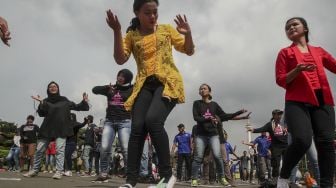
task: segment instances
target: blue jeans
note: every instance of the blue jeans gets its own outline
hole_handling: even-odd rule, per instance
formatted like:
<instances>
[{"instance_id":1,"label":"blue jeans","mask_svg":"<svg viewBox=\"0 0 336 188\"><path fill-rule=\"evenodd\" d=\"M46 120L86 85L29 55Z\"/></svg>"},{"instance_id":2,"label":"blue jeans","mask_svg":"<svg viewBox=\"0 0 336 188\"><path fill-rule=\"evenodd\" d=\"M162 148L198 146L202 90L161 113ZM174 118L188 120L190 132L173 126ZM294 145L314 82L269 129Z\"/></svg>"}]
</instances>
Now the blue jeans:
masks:
<instances>
[{"instance_id":1,"label":"blue jeans","mask_svg":"<svg viewBox=\"0 0 336 188\"><path fill-rule=\"evenodd\" d=\"M203 160L204 152L207 145L209 144L212 150L214 159L216 163L216 167L219 178L222 178L224 173L224 168L223 161L221 153L220 148L219 136L217 135L215 136L196 136L196 141L195 139L196 147L196 151L193 162L192 163L192 179L198 179L198 174L201 164Z\"/></svg>"},{"instance_id":2,"label":"blue jeans","mask_svg":"<svg viewBox=\"0 0 336 188\"><path fill-rule=\"evenodd\" d=\"M48 139L39 139L37 142L37 146L35 154L34 159L33 171L38 172L39 172L41 164L41 159L42 161L43 156L45 156L45 152L47 147L48 147L50 140ZM64 156L65 150L65 146L66 138L56 138L56 170L60 172L64 171L64 162L65 154Z\"/></svg>"},{"instance_id":3,"label":"blue jeans","mask_svg":"<svg viewBox=\"0 0 336 188\"><path fill-rule=\"evenodd\" d=\"M116 133L118 133L118 137L119 141L123 154L126 170L127 166L127 158L128 142L130 137L131 127L131 122L130 118L125 120L115 121L107 120L105 121L102 136L101 154L100 163L101 172L103 175L107 175L109 167L109 159L111 155L111 150L113 142L115 138Z\"/></svg>"},{"instance_id":4,"label":"blue jeans","mask_svg":"<svg viewBox=\"0 0 336 188\"><path fill-rule=\"evenodd\" d=\"M320 175L318 163L317 152L315 145L314 140L313 140L310 147L306 153L308 160L310 161L311 167L313 171L313 176L316 180L319 186L320 179ZM296 165L291 172L291 175L289 179L291 183L292 182L295 183L296 179L296 174L298 169L298 165ZM288 139L288 144L291 144L292 142L291 134L289 132Z\"/></svg>"},{"instance_id":5,"label":"blue jeans","mask_svg":"<svg viewBox=\"0 0 336 188\"><path fill-rule=\"evenodd\" d=\"M6 158L6 160L8 163L8 165L10 169L14 169L14 167L17 171L19 168L19 160L20 148L18 147L11 147L8 154Z\"/></svg>"},{"instance_id":6,"label":"blue jeans","mask_svg":"<svg viewBox=\"0 0 336 188\"><path fill-rule=\"evenodd\" d=\"M85 145L82 153L82 158L84 165L85 172L90 172L92 168L92 164L93 152L93 147L89 145Z\"/></svg>"},{"instance_id":7,"label":"blue jeans","mask_svg":"<svg viewBox=\"0 0 336 188\"><path fill-rule=\"evenodd\" d=\"M47 155L49 154L46 155L45 164L45 170L48 171L48 164L49 166L51 171L54 169L55 165L55 155L49 155L51 154Z\"/></svg>"},{"instance_id":8,"label":"blue jeans","mask_svg":"<svg viewBox=\"0 0 336 188\"><path fill-rule=\"evenodd\" d=\"M149 144L147 139L144 144L143 152L141 158L141 162L139 174L141 177L145 177L149 175L148 168L149 152L148 154L149 150L148 151Z\"/></svg>"}]
</instances>

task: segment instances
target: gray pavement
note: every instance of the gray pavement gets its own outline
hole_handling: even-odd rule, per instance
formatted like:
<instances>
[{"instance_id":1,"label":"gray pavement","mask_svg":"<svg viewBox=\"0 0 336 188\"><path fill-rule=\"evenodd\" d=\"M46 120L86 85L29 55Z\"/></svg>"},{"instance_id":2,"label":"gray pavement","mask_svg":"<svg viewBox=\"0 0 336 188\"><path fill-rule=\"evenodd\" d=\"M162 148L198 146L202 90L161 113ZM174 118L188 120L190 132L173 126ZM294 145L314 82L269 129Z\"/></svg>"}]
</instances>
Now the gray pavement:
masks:
<instances>
[{"instance_id":1,"label":"gray pavement","mask_svg":"<svg viewBox=\"0 0 336 188\"><path fill-rule=\"evenodd\" d=\"M59 180L55 180L50 177L54 174L44 173L39 173L38 177L29 178L23 177L21 173L12 172L8 172L0 172L0 188L96 188L100 187L105 188L116 188L124 183L124 179L117 177L112 177L108 183L91 183L91 180L95 179L95 177L78 177L80 176L64 177L64 176ZM238 182L238 187L250 188L254 188L259 187L256 185L252 185L245 183ZM191 187L189 183L183 183L177 182L174 187L175 188ZM151 184L137 184L136 188L146 188ZM201 185L198 187L224 187L219 185Z\"/></svg>"}]
</instances>

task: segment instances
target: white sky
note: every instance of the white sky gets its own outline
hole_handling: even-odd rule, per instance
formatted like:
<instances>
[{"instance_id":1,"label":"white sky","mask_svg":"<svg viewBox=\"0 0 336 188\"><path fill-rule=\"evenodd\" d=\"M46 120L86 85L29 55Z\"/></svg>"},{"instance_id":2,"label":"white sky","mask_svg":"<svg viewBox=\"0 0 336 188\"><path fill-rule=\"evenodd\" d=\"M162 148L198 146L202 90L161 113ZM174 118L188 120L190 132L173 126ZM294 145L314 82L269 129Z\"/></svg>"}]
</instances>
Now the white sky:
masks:
<instances>
[{"instance_id":1,"label":"white sky","mask_svg":"<svg viewBox=\"0 0 336 188\"><path fill-rule=\"evenodd\" d=\"M191 111L193 101L199 99L198 90L201 83L208 83L213 89L213 99L218 102L225 112L234 112L239 109L244 108L253 111L250 122L257 127L265 124L271 118L271 111L275 108L284 108L284 90L275 84L274 65L277 54L280 49L290 44L285 35L284 26L287 19L294 16L300 16L307 19L310 30L311 44L321 46L332 54L336 55L335 25L336 21L335 11L336 1L332 0L317 1L311 0L171 0L161 0L159 8L159 23L168 23L176 26L173 20L176 14L186 14L190 23L196 47L196 53L190 57L174 51L175 62L184 79L186 94L186 103L178 105L169 116L165 126L172 142L173 137L177 132L176 126L181 122L185 124L189 131L194 123ZM108 84L115 81L116 73L123 68L128 68L136 73L136 66L132 57L126 65L120 66L115 63L113 57L113 35L105 21L105 10L110 8L118 15L124 32L134 14L132 10L133 0L0 0L0 15L8 20L12 36L11 47L0 46L0 119L20 124L24 123L27 114L34 114L33 102L29 96L39 94L45 97L47 84L53 80L59 83L61 94L76 102L80 102L82 92L89 92L90 102L92 106L91 111L77 113L80 121L84 115L93 114L98 125L100 119L105 116L106 100L104 96L96 96L91 93L92 86ZM247 121L224 122L225 129L229 132L229 140L232 145L238 145L239 151L247 148L240 145L241 140L246 139L246 133L243 127ZM334 94L335 76L329 73L329 78ZM42 119L37 117L36 123L40 123Z\"/></svg>"}]
</instances>

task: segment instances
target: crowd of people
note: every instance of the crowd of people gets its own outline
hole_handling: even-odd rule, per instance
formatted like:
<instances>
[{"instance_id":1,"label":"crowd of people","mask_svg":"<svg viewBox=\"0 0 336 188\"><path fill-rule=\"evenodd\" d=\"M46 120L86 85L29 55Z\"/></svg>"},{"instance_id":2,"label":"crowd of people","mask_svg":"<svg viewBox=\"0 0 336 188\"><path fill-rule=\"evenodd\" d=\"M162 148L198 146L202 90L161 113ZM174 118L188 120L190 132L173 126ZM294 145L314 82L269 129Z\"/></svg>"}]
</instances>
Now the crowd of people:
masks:
<instances>
[{"instance_id":1,"label":"crowd of people","mask_svg":"<svg viewBox=\"0 0 336 188\"><path fill-rule=\"evenodd\" d=\"M234 170L238 164L241 180L253 183L255 170L261 187L275 186L285 188L295 183L297 166L305 153L309 153L312 176L316 181L316 186L327 188L333 186L335 157L334 140L335 123L334 102L326 74L325 68L336 74L336 61L324 48L311 46L309 42L309 29L306 20L300 17L293 17L285 23L285 32L292 44L280 50L275 65L276 83L286 90L284 111L276 109L272 112L272 119L260 128L247 127L247 131L262 134L253 141L245 141L241 143L252 147L250 151L246 151L239 157L228 141L228 136L223 128L223 121L248 119L250 114L245 108L233 113L225 113L219 104L212 100L211 87L207 84L201 84L199 88L200 99L194 101L192 109L193 117L196 123L191 134L186 132L183 124L178 125L179 133L174 137L172 149L169 145L169 138L164 127L167 118L176 105L185 101L183 78L174 63L172 48L191 57L195 51L191 28L185 15L177 15L175 19L176 29L170 25L157 23L159 1L155 0L135 0L133 6L134 16L124 38L118 16L111 10L107 10L106 20L114 35L114 59L117 64L122 65L128 61L132 53L137 65L137 75L133 85L133 73L127 69L120 70L117 75L117 83L93 87L92 93L107 96L106 115L103 128L94 124L93 116L87 116L83 123L78 123L72 111L89 111L88 93L83 93L82 101L76 104L60 94L60 87L55 81L50 82L47 87L47 97L44 99L37 95L31 98L39 103L37 114L44 119L40 126L35 125L33 116L28 116L26 124L21 126L14 137L14 144L8 156L10 169L21 171L28 160L29 171L23 175L31 178L39 174L44 157L46 163L45 171L50 170L54 174L51 178L60 179L63 175L71 176L79 129L85 126L84 144L81 153L82 162L84 167L83 176L98 175L94 181L106 182L109 178L109 169L114 165L126 182L119 188L131 188L148 177L159 180L158 187L172 188L176 181L190 180L191 186L195 187L202 183L207 184L216 181L224 186L236 186ZM9 46L10 34L6 20L0 17L0 36L4 44ZM119 149L115 153L117 163L111 163L112 146L117 134ZM177 149L176 178L173 172L171 162L171 155ZM230 154L236 156L232 160Z\"/></svg>"}]
</instances>

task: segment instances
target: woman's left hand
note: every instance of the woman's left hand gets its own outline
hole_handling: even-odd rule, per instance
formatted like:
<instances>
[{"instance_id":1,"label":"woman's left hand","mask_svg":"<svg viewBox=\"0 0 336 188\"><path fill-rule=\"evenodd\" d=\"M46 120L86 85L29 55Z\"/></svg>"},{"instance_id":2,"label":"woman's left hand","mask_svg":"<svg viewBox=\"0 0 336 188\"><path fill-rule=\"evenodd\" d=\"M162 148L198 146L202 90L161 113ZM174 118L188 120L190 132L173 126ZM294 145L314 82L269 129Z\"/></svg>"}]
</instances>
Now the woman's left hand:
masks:
<instances>
[{"instance_id":1,"label":"woman's left hand","mask_svg":"<svg viewBox=\"0 0 336 188\"><path fill-rule=\"evenodd\" d=\"M191 33L191 30L189 25L187 21L187 19L185 15L183 15L183 18L180 14L176 16L176 20L175 18L174 20L177 25L176 29L177 29L178 32L184 35L186 35Z\"/></svg>"}]
</instances>

